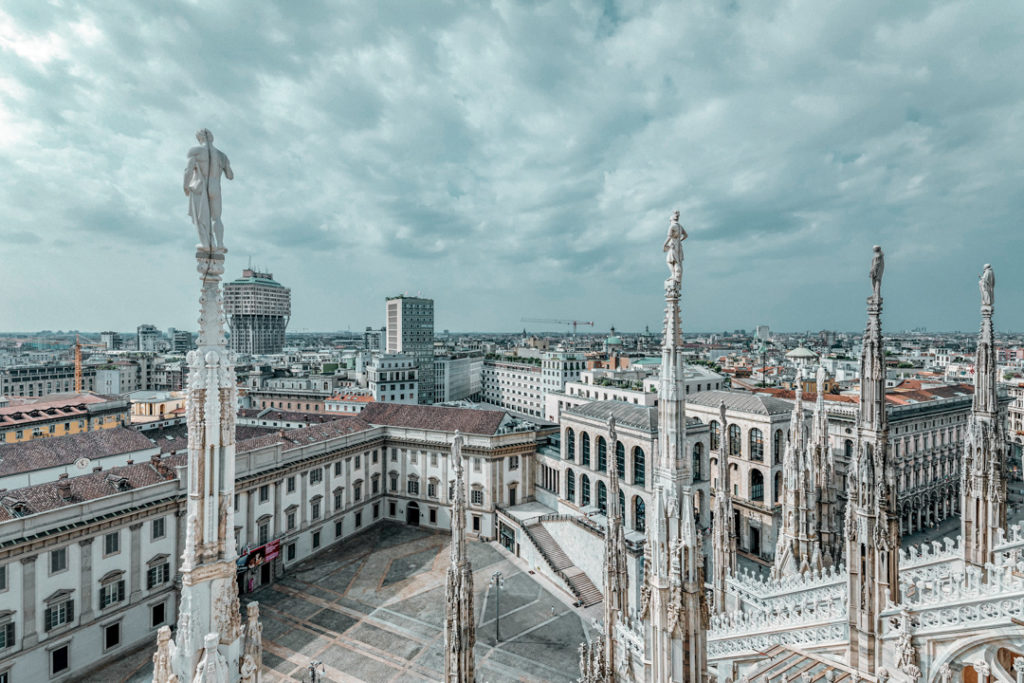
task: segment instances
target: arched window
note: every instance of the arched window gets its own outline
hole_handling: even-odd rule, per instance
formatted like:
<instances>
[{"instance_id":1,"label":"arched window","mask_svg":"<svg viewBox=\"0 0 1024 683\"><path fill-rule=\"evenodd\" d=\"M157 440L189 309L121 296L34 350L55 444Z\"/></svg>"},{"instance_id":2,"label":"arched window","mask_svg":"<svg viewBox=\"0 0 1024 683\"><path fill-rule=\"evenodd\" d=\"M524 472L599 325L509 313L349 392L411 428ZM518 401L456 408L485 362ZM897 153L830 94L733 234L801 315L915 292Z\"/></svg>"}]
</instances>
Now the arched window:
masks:
<instances>
[{"instance_id":1,"label":"arched window","mask_svg":"<svg viewBox=\"0 0 1024 683\"><path fill-rule=\"evenodd\" d=\"M693 478L695 481L701 478L702 469L701 468L703 456L703 443L698 442L694 444L693 451Z\"/></svg>"},{"instance_id":2,"label":"arched window","mask_svg":"<svg viewBox=\"0 0 1024 683\"><path fill-rule=\"evenodd\" d=\"M581 437L581 445L582 449L581 464L585 466L590 466L590 436L585 432L581 432L580 439Z\"/></svg>"},{"instance_id":3,"label":"arched window","mask_svg":"<svg viewBox=\"0 0 1024 683\"><path fill-rule=\"evenodd\" d=\"M779 503L781 499L782 487L782 475L781 471L775 472L774 481L774 488L773 503Z\"/></svg>"},{"instance_id":4,"label":"arched window","mask_svg":"<svg viewBox=\"0 0 1024 683\"><path fill-rule=\"evenodd\" d=\"M761 471L755 468L750 471L750 497L752 501L764 502L764 477Z\"/></svg>"},{"instance_id":5,"label":"arched window","mask_svg":"<svg viewBox=\"0 0 1024 683\"><path fill-rule=\"evenodd\" d=\"M590 482L589 477L584 473L581 477L581 487L580 506L586 506L590 504Z\"/></svg>"},{"instance_id":6,"label":"arched window","mask_svg":"<svg viewBox=\"0 0 1024 683\"><path fill-rule=\"evenodd\" d=\"M777 429L774 433L773 440L773 464L781 464L783 456L783 433L781 429Z\"/></svg>"},{"instance_id":7,"label":"arched window","mask_svg":"<svg viewBox=\"0 0 1024 683\"><path fill-rule=\"evenodd\" d=\"M607 514L607 488L604 482L598 479L597 490L597 503L600 513Z\"/></svg>"},{"instance_id":8,"label":"arched window","mask_svg":"<svg viewBox=\"0 0 1024 683\"><path fill-rule=\"evenodd\" d=\"M728 427L729 444L728 442L729 455L734 456L739 456L741 452L741 431L739 425L733 424Z\"/></svg>"},{"instance_id":9,"label":"arched window","mask_svg":"<svg viewBox=\"0 0 1024 683\"><path fill-rule=\"evenodd\" d=\"M566 494L568 502L575 502L575 475L573 470L570 467L566 472Z\"/></svg>"},{"instance_id":10,"label":"arched window","mask_svg":"<svg viewBox=\"0 0 1024 683\"><path fill-rule=\"evenodd\" d=\"M636 485L641 486L645 485L645 455L643 449L636 445L633 450L633 484Z\"/></svg>"},{"instance_id":11,"label":"arched window","mask_svg":"<svg viewBox=\"0 0 1024 683\"><path fill-rule=\"evenodd\" d=\"M565 458L569 461L575 461L575 433L572 428L568 428L566 432L566 451Z\"/></svg>"},{"instance_id":12,"label":"arched window","mask_svg":"<svg viewBox=\"0 0 1024 683\"><path fill-rule=\"evenodd\" d=\"M607 471L607 442L603 436L599 436L597 439L597 470L603 472Z\"/></svg>"},{"instance_id":13,"label":"arched window","mask_svg":"<svg viewBox=\"0 0 1024 683\"><path fill-rule=\"evenodd\" d=\"M852 440L848 439L844 441L844 452L845 456L848 461L852 460L853 454L853 444Z\"/></svg>"},{"instance_id":14,"label":"arched window","mask_svg":"<svg viewBox=\"0 0 1024 683\"><path fill-rule=\"evenodd\" d=\"M621 441L616 441L615 447L616 461L616 469L619 479L625 481L625 448Z\"/></svg>"},{"instance_id":15,"label":"arched window","mask_svg":"<svg viewBox=\"0 0 1024 683\"><path fill-rule=\"evenodd\" d=\"M718 450L720 446L720 426L718 422L714 420L709 422L710 442L710 448L713 450Z\"/></svg>"},{"instance_id":16,"label":"arched window","mask_svg":"<svg viewBox=\"0 0 1024 683\"><path fill-rule=\"evenodd\" d=\"M752 428L749 433L750 459L758 461L764 461L764 448L763 435L760 429Z\"/></svg>"},{"instance_id":17,"label":"arched window","mask_svg":"<svg viewBox=\"0 0 1024 683\"><path fill-rule=\"evenodd\" d=\"M645 532L645 504L641 496L635 496L634 501L634 529L639 532Z\"/></svg>"},{"instance_id":18,"label":"arched window","mask_svg":"<svg viewBox=\"0 0 1024 683\"><path fill-rule=\"evenodd\" d=\"M619 500L619 513L621 518L625 519L626 512L625 509L625 497L623 491L620 489L618 496Z\"/></svg>"}]
</instances>

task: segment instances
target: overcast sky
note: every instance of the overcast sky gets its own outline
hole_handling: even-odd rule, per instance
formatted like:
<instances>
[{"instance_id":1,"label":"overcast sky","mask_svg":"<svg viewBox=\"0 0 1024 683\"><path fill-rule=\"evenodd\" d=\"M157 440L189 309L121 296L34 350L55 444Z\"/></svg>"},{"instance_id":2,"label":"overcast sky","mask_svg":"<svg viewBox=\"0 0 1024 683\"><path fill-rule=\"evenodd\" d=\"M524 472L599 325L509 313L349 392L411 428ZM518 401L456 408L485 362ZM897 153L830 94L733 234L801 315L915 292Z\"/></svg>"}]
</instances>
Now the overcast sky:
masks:
<instances>
[{"instance_id":1,"label":"overcast sky","mask_svg":"<svg viewBox=\"0 0 1024 683\"><path fill-rule=\"evenodd\" d=\"M516 330L523 316L594 320L598 330L659 328L662 320L663 242L672 209L679 209L690 237L685 246L684 328L862 329L872 243L885 246L886 328L977 329L977 277L986 261L995 267L997 329L1024 329L1024 169L1024 3L857 2L829 11L823 2L552 2L548 3L332 2L25 2L0 4L0 330L133 329L142 322L193 329L199 288L182 174L196 128L210 127L236 173L224 189L228 276L236 277L251 259L292 290L292 331L355 329L384 323L384 296L406 292L435 298L438 330Z\"/></svg>"}]
</instances>

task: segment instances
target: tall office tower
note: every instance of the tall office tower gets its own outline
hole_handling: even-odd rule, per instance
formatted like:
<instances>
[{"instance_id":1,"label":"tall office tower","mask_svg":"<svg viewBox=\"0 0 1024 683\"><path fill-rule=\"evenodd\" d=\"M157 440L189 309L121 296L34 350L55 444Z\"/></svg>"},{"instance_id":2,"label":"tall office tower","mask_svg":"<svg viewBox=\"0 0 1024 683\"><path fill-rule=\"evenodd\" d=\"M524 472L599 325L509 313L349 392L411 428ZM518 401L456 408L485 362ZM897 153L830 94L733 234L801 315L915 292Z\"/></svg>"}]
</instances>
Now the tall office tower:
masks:
<instances>
[{"instance_id":1,"label":"tall office tower","mask_svg":"<svg viewBox=\"0 0 1024 683\"><path fill-rule=\"evenodd\" d=\"M121 336L116 332L110 331L101 332L100 339L102 344L105 345L108 350L116 350L121 348L122 344Z\"/></svg>"},{"instance_id":2,"label":"tall office tower","mask_svg":"<svg viewBox=\"0 0 1024 683\"><path fill-rule=\"evenodd\" d=\"M240 279L224 285L224 307L231 333L230 348L237 353L253 355L279 353L283 350L286 330L290 316L290 290L274 280L272 274L245 269Z\"/></svg>"},{"instance_id":3,"label":"tall office tower","mask_svg":"<svg viewBox=\"0 0 1024 683\"><path fill-rule=\"evenodd\" d=\"M434 301L430 299L404 296L386 298L386 353L401 353L416 357L419 370L419 404L429 404L435 403L434 362L433 342L434 338Z\"/></svg>"},{"instance_id":4,"label":"tall office tower","mask_svg":"<svg viewBox=\"0 0 1024 683\"><path fill-rule=\"evenodd\" d=\"M159 350L159 344L161 337L161 333L155 325L147 324L138 325L137 332L137 349L140 351L154 352Z\"/></svg>"}]
</instances>

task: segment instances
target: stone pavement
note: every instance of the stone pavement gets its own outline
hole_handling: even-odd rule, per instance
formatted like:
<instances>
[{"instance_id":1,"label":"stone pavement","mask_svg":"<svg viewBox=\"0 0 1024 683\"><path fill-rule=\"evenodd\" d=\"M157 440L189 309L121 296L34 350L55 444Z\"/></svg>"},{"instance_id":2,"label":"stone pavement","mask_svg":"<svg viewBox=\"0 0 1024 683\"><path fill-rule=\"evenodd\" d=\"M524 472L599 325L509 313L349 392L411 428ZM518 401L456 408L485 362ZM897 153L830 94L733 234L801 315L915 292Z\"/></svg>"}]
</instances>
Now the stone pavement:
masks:
<instances>
[{"instance_id":1,"label":"stone pavement","mask_svg":"<svg viewBox=\"0 0 1024 683\"><path fill-rule=\"evenodd\" d=\"M443 679L443 629L449 534L384 522L291 568L281 580L242 598L243 615L247 598L260 602L264 650L264 682L308 681L308 666L313 661L323 662L321 681L341 682L362 681L438 681ZM493 545L470 541L467 550L474 572L474 607L477 618L477 680L483 683L499 683L545 681L571 683L578 678L578 647L592 631L583 617ZM122 656L86 681L148 683L152 680L151 647ZM500 642L496 641L495 616L498 601L490 584L493 572L500 571L504 580L500 596Z\"/></svg>"}]
</instances>

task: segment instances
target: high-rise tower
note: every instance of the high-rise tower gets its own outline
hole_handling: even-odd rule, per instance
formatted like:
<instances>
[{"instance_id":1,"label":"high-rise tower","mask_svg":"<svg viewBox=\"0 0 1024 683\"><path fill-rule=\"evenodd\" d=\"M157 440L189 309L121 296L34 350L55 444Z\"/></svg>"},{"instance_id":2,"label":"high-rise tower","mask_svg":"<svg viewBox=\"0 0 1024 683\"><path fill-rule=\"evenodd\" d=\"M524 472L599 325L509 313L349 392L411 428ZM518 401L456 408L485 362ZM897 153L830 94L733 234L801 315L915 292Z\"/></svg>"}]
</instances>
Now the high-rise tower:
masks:
<instances>
[{"instance_id":1,"label":"high-rise tower","mask_svg":"<svg viewBox=\"0 0 1024 683\"><path fill-rule=\"evenodd\" d=\"M894 460L888 446L888 430L885 398L886 376L880 320L882 301L880 290L885 258L880 247L875 245L870 275L874 291L867 301L868 319L863 341L860 378L861 384L856 448L848 475L848 499L846 515L846 558L848 574L848 612L850 647L850 664L862 672L873 674L882 666L881 613L887 606L886 599L899 603L898 563L900 543L900 533L896 502L896 477Z\"/></svg>"},{"instance_id":2,"label":"high-rise tower","mask_svg":"<svg viewBox=\"0 0 1024 683\"><path fill-rule=\"evenodd\" d=\"M683 261L682 241L687 237L674 212L664 247L671 275L665 282L666 314L659 387L659 422L658 451L653 474L653 519L649 528L645 551L645 580L642 592L642 614L645 630L646 663L645 680L680 683L704 683L708 680L706 636L708 613L703 583L703 556L693 514L693 481L692 460L686 450L684 368L682 353L682 335L679 304Z\"/></svg>"},{"instance_id":3,"label":"high-rise tower","mask_svg":"<svg viewBox=\"0 0 1024 683\"><path fill-rule=\"evenodd\" d=\"M241 278L224 286L224 305L231 333L230 346L235 353L253 355L279 353L284 349L285 333L290 317L290 290L274 280L272 274L245 268Z\"/></svg>"},{"instance_id":4,"label":"high-rise tower","mask_svg":"<svg viewBox=\"0 0 1024 683\"><path fill-rule=\"evenodd\" d=\"M435 403L434 372L434 301L430 299L404 296L391 297L386 300L386 353L410 355L416 359L419 372L419 404L430 404Z\"/></svg>"},{"instance_id":5,"label":"high-rise tower","mask_svg":"<svg viewBox=\"0 0 1024 683\"><path fill-rule=\"evenodd\" d=\"M986 264L980 279L982 321L976 353L973 405L966 435L961 477L961 521L962 543L965 562L981 567L994 560L993 551L998 530L1007 526L1005 455L1006 441L998 404L993 323L995 277L990 265Z\"/></svg>"}]
</instances>

